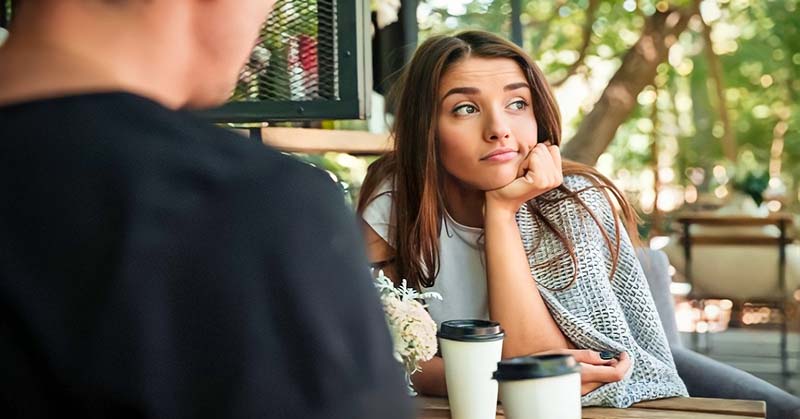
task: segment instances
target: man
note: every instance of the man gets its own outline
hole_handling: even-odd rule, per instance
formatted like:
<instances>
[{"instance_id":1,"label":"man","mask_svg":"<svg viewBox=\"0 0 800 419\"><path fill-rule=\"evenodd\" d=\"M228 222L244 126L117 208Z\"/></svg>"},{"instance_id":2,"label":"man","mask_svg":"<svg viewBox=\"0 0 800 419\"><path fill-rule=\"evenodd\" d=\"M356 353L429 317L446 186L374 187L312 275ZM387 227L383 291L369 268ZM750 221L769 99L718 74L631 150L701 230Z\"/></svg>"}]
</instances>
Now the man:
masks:
<instances>
[{"instance_id":1,"label":"man","mask_svg":"<svg viewBox=\"0 0 800 419\"><path fill-rule=\"evenodd\" d=\"M390 341L354 224L336 188L323 173L231 133L206 124L181 109L213 106L224 102L273 2L260 0L19 0L7 41L0 49L0 381L3 417L71 416L84 417L189 417L401 418L410 413L397 363L391 359Z\"/></svg>"}]
</instances>

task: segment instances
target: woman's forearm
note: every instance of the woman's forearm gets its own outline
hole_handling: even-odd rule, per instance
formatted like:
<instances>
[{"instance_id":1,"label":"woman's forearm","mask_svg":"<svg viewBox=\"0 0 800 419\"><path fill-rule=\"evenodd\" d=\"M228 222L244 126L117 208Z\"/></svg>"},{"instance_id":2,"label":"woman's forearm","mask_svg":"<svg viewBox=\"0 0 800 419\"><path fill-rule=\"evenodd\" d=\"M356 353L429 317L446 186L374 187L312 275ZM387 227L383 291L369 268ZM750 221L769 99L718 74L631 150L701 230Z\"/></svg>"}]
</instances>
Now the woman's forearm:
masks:
<instances>
[{"instance_id":1,"label":"woman's forearm","mask_svg":"<svg viewBox=\"0 0 800 419\"><path fill-rule=\"evenodd\" d=\"M429 396L436 396L443 397L447 395L444 365L443 358L436 356L430 360L421 364L421 371L414 374L411 378L415 389L421 394Z\"/></svg>"},{"instance_id":2,"label":"woman's forearm","mask_svg":"<svg viewBox=\"0 0 800 419\"><path fill-rule=\"evenodd\" d=\"M490 315L492 319L500 322L506 333L503 348L503 357L507 358L555 349L564 349L568 347L568 342L551 316L531 276L529 264L522 242L514 214L502 209L493 208L488 201L485 216L485 230L488 288Z\"/></svg>"}]
</instances>

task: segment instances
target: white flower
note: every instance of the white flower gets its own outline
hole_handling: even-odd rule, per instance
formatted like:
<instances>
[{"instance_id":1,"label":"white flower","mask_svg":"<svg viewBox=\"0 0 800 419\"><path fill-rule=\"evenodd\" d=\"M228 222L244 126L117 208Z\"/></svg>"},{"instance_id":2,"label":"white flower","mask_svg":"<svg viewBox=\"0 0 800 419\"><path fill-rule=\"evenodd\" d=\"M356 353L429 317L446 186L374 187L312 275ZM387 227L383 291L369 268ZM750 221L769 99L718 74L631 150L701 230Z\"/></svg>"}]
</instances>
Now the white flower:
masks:
<instances>
[{"instance_id":1,"label":"white flower","mask_svg":"<svg viewBox=\"0 0 800 419\"><path fill-rule=\"evenodd\" d=\"M393 340L394 357L402 364L409 375L419 371L419 363L430 360L437 351L436 324L425 309L424 300L432 298L441 300L441 296L436 292L419 293L415 289L407 287L405 279L399 287L395 287L392 281L381 270L375 281L376 288L378 288L387 323Z\"/></svg>"}]
</instances>

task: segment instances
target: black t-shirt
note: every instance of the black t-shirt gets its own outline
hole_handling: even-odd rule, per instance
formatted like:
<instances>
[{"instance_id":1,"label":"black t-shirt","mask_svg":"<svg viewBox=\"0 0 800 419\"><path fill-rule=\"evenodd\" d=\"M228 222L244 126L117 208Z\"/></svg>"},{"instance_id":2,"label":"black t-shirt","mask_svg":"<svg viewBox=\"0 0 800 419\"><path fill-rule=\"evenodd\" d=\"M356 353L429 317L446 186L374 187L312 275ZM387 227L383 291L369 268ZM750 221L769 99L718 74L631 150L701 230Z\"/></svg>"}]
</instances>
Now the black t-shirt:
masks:
<instances>
[{"instance_id":1,"label":"black t-shirt","mask_svg":"<svg viewBox=\"0 0 800 419\"><path fill-rule=\"evenodd\" d=\"M370 277L355 222L336 187L324 173L228 131L207 125L188 112L175 112L145 98L125 93L99 93L34 101L0 107L0 397L2 416L190 417L402 418L411 415L398 364L391 357L391 343Z\"/></svg>"}]
</instances>

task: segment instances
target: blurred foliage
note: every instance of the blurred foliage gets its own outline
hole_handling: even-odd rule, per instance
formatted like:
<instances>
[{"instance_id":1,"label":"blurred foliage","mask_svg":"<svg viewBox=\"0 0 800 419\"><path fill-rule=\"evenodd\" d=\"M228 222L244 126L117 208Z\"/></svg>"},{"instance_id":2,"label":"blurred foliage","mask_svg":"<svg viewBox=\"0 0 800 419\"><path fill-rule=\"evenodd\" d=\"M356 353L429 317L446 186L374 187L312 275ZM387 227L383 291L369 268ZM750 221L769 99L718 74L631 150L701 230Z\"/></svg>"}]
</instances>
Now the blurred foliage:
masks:
<instances>
[{"instance_id":1,"label":"blurred foliage","mask_svg":"<svg viewBox=\"0 0 800 419\"><path fill-rule=\"evenodd\" d=\"M649 215L655 200L652 188L656 177L660 182L658 208L667 213L681 208L685 201L722 206L730 189L754 191L763 187L763 173L773 174L767 185L785 208L797 210L800 172L800 21L798 11L800 0L707 0L700 2L701 16L695 16L670 50L668 62L661 64L653 84L637 96L639 105L617 131L616 137L596 166L614 179L645 214L644 234L653 226ZM569 139L621 64L623 55L637 42L649 15L671 7L686 7L691 1L629 0L522 0L523 48L530 53L555 87L564 122L564 139ZM510 0L420 0L417 12L420 42L433 35L475 28L510 36ZM719 103L703 33L706 24L711 28L712 49L720 63L724 103ZM719 107L725 105L736 142L736 162L724 158L721 142L724 132ZM589 26L590 39L584 50L584 26Z\"/></svg>"},{"instance_id":2,"label":"blurred foliage","mask_svg":"<svg viewBox=\"0 0 800 419\"><path fill-rule=\"evenodd\" d=\"M346 202L354 208L358 198L361 184L365 176L368 165L378 158L376 157L356 157L345 153L331 152L320 154L315 154L293 153L295 157L303 161L327 172L340 188L344 194Z\"/></svg>"},{"instance_id":3,"label":"blurred foliage","mask_svg":"<svg viewBox=\"0 0 800 419\"><path fill-rule=\"evenodd\" d=\"M638 96L639 105L617 132L614 141L598 162L598 167L627 188L635 199L653 180L654 155L658 155L658 167L662 184L674 184L679 190L688 185L698 186L700 194L709 194L730 179L746 177L751 183L731 182L730 187L752 186L759 173L768 173L776 131L783 131L782 152L777 153L779 183L785 186L784 203L797 207L800 166L800 29L797 0L707 0L700 3L701 16L695 17L670 51L668 62L661 65L653 85ZM565 140L571 136L621 64L621 59L638 39L648 16L671 7L686 7L690 1L627 0L623 1L597 0L592 22L586 22L594 0L553 1L523 0L522 20L524 32L523 47L537 62L552 83L560 84L555 90L564 118ZM421 41L437 33L452 33L471 27L509 35L510 0L421 0L418 12ZM704 22L711 27L712 47L720 63L725 103L718 101L703 34ZM726 106L737 145L737 160L731 162L723 156L721 142L724 128L719 111L720 104ZM725 176L690 179L690 173L712 174L716 165L726 168ZM583 27L591 24L591 36L580 65L575 66L584 44Z\"/></svg>"}]
</instances>

